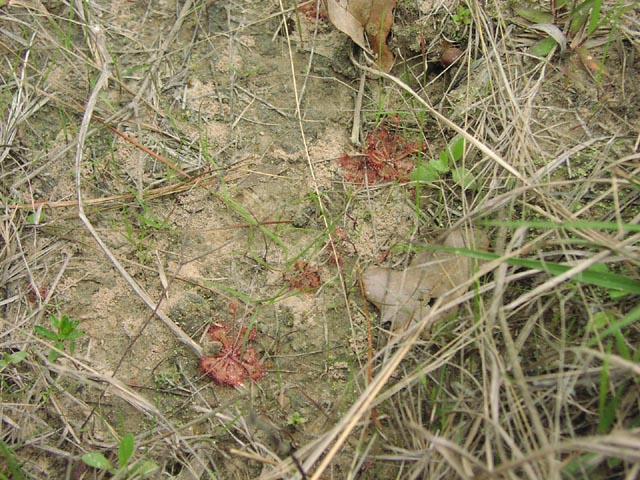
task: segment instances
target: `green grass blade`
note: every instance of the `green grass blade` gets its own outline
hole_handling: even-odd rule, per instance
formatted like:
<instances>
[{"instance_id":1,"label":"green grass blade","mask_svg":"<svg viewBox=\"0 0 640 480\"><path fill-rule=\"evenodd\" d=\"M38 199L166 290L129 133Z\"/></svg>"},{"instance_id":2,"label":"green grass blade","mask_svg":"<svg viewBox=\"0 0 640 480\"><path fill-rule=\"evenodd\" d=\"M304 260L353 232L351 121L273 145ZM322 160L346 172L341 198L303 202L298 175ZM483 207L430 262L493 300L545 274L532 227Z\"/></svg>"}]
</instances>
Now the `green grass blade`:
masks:
<instances>
[{"instance_id":1,"label":"green grass blade","mask_svg":"<svg viewBox=\"0 0 640 480\"><path fill-rule=\"evenodd\" d=\"M598 404L599 416L598 432L602 434L607 432L612 422L610 403L607 401L609 397L608 393L609 381L609 357L611 353L611 344L609 343L607 347L607 351L603 362L600 379L599 392L599 400Z\"/></svg>"},{"instance_id":2,"label":"green grass blade","mask_svg":"<svg viewBox=\"0 0 640 480\"><path fill-rule=\"evenodd\" d=\"M204 283L207 287L213 289L217 289L229 294L247 303L255 303L260 301L256 299L239 291L222 284L206 280Z\"/></svg>"},{"instance_id":3,"label":"green grass blade","mask_svg":"<svg viewBox=\"0 0 640 480\"><path fill-rule=\"evenodd\" d=\"M280 247L283 252L287 253L287 248L280 238L270 230L259 222L255 217L240 204L227 196L218 195L230 208L238 214L250 225L254 226L262 232L267 237Z\"/></svg>"},{"instance_id":4,"label":"green grass blade","mask_svg":"<svg viewBox=\"0 0 640 480\"><path fill-rule=\"evenodd\" d=\"M119 467L121 468L127 465L133 454L135 450L135 440L133 434L128 433L122 437L118 446L118 459Z\"/></svg>"},{"instance_id":5,"label":"green grass blade","mask_svg":"<svg viewBox=\"0 0 640 480\"><path fill-rule=\"evenodd\" d=\"M620 275L611 273L602 272L588 268L572 277L573 280L592 285L609 289L621 291L627 293L640 295L640 281ZM568 271L573 267L553 262L545 262L537 260L514 258L510 258L503 260L508 264L527 268L540 270L552 275L560 275ZM497 254L467 249L451 248L438 245L425 247L428 249L441 250L482 260L494 260L501 257Z\"/></svg>"},{"instance_id":6,"label":"green grass blade","mask_svg":"<svg viewBox=\"0 0 640 480\"><path fill-rule=\"evenodd\" d=\"M586 346L592 346L597 343L599 339L602 340L606 338L619 332L623 328L631 324L640 319L640 302L629 312L621 319L617 322L613 323L607 328L603 331L599 333L586 344Z\"/></svg>"},{"instance_id":7,"label":"green grass blade","mask_svg":"<svg viewBox=\"0 0 640 480\"><path fill-rule=\"evenodd\" d=\"M19 463L15 458L13 452L9 446L2 440L0 440L0 457L4 457L6 464L5 464L8 471L4 472L12 475L9 477L5 477L3 474L3 478L9 478L16 480L22 480L26 478L23 473Z\"/></svg>"},{"instance_id":8,"label":"green grass blade","mask_svg":"<svg viewBox=\"0 0 640 480\"><path fill-rule=\"evenodd\" d=\"M593 3L589 17L589 22L587 32L588 35L590 35L598 29L601 23L600 15L602 4L602 0L597 0L593 2Z\"/></svg>"},{"instance_id":9,"label":"green grass blade","mask_svg":"<svg viewBox=\"0 0 640 480\"><path fill-rule=\"evenodd\" d=\"M498 227L519 228L524 227L546 229L570 228L581 229L606 230L617 231L640 232L640 224L635 224L595 221L587 221L581 220L571 221L567 221L560 223L548 221L515 220L511 221L487 220L477 222L480 225L490 227Z\"/></svg>"}]
</instances>

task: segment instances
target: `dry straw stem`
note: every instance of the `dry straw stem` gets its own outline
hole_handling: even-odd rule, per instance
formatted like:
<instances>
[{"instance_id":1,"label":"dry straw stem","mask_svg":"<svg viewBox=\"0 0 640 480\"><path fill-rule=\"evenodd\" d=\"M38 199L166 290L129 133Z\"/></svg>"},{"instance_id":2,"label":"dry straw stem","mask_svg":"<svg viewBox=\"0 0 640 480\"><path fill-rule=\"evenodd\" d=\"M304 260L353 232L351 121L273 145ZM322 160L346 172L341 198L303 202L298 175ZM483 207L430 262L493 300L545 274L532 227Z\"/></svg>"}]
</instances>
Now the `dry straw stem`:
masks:
<instances>
[{"instance_id":1,"label":"dry straw stem","mask_svg":"<svg viewBox=\"0 0 640 480\"><path fill-rule=\"evenodd\" d=\"M84 384L91 384L102 383L108 385L109 391L128 403L139 411L150 417L163 418L162 413L148 400L133 390L129 388L119 380L110 376L99 373L88 365L60 350L59 354L65 358L73 364L73 368L66 367L59 362L48 363L43 355L40 359L47 364L47 368L59 374L58 383L63 379L69 379ZM42 341L34 337L40 343Z\"/></svg>"},{"instance_id":2,"label":"dry straw stem","mask_svg":"<svg viewBox=\"0 0 640 480\"><path fill-rule=\"evenodd\" d=\"M400 336L396 338L394 342L385 348L383 353L390 353L393 347L397 348L384 363L379 372L354 403L333 428L314 441L306 445L296 452L296 457L303 458L302 466L305 472L310 472L321 457L322 459L309 479L319 479L352 433L359 426L362 419L374 406L382 401L380 393L399 365L417 343L422 331L429 329L434 320L440 315L462 302L467 297L462 297L443 306L440 301L435 303L430 313ZM280 478L290 469L292 465L290 460L280 463L277 469L264 476L264 480L272 480Z\"/></svg>"}]
</instances>

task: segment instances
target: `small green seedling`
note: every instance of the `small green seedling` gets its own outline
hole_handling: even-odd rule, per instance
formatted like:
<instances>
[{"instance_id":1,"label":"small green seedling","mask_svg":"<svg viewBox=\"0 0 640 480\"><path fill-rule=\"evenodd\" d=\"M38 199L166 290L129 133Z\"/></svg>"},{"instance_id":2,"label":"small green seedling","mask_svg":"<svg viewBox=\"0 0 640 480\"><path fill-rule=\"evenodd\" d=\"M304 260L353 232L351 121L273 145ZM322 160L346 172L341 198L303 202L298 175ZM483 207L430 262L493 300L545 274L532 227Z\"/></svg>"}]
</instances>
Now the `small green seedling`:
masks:
<instances>
[{"instance_id":1,"label":"small green seedling","mask_svg":"<svg viewBox=\"0 0 640 480\"><path fill-rule=\"evenodd\" d=\"M445 150L441 151L438 158L433 158L428 161L418 164L414 170L409 175L409 179L421 183L430 183L436 181L445 175L451 173L454 182L464 189L476 189L476 184L475 179L469 170L463 167L455 167L451 168L451 164L455 164L461 160L464 154L465 146L465 138L459 135L451 139Z\"/></svg>"},{"instance_id":2,"label":"small green seedling","mask_svg":"<svg viewBox=\"0 0 640 480\"><path fill-rule=\"evenodd\" d=\"M118 465L116 469L107 458L101 452L90 452L83 454L81 458L83 462L89 466L99 470L105 470L112 474L111 480L139 478L148 478L158 470L158 465L152 461L144 460L139 460L131 463L131 459L135 453L135 441L134 437L130 432L123 436L118 445Z\"/></svg>"},{"instance_id":3,"label":"small green seedling","mask_svg":"<svg viewBox=\"0 0 640 480\"><path fill-rule=\"evenodd\" d=\"M612 300L617 300L627 295L629 292L621 289L611 288L607 288L607 293ZM590 266L589 268L592 272L597 273L602 273L606 275L611 274L610 270L606 264L601 262Z\"/></svg>"},{"instance_id":4,"label":"small green seedling","mask_svg":"<svg viewBox=\"0 0 640 480\"><path fill-rule=\"evenodd\" d=\"M49 319L52 326L52 329L38 325L34 327L36 334L43 338L54 342L55 349L51 349L48 355L49 362L53 362L61 356L60 350L65 350L65 342L68 346L70 355L75 352L76 340L83 336L83 332L78 329L80 322L71 320L68 316L64 315L58 318L54 315L50 315Z\"/></svg>"},{"instance_id":5,"label":"small green seedling","mask_svg":"<svg viewBox=\"0 0 640 480\"><path fill-rule=\"evenodd\" d=\"M295 411L287 420L287 425L291 426L295 428L302 426L303 424L307 422L306 418L302 417L302 415L297 411Z\"/></svg>"},{"instance_id":6,"label":"small green seedling","mask_svg":"<svg viewBox=\"0 0 640 480\"><path fill-rule=\"evenodd\" d=\"M10 354L3 352L2 357L0 360L0 370L9 365L16 365L22 362L26 358L27 352L25 351L18 351Z\"/></svg>"},{"instance_id":7,"label":"small green seedling","mask_svg":"<svg viewBox=\"0 0 640 480\"><path fill-rule=\"evenodd\" d=\"M0 439L0 465L2 465L2 470L0 470L0 480L26 480L26 477L21 468L20 462L16 458L15 453L7 443Z\"/></svg>"},{"instance_id":8,"label":"small green seedling","mask_svg":"<svg viewBox=\"0 0 640 480\"><path fill-rule=\"evenodd\" d=\"M43 212L39 209L38 210L27 215L26 219L26 223L30 225L38 225L42 224L45 220L45 216Z\"/></svg>"},{"instance_id":9,"label":"small green seedling","mask_svg":"<svg viewBox=\"0 0 640 480\"><path fill-rule=\"evenodd\" d=\"M19 351L9 354L4 351L0 360L0 372L6 367L10 365L16 365L20 363L25 359L27 354L26 351Z\"/></svg>"},{"instance_id":10,"label":"small green seedling","mask_svg":"<svg viewBox=\"0 0 640 480\"><path fill-rule=\"evenodd\" d=\"M455 13L451 16L456 25L461 26L469 25L472 23L471 14L471 10L467 8L462 6L458 6Z\"/></svg>"}]
</instances>

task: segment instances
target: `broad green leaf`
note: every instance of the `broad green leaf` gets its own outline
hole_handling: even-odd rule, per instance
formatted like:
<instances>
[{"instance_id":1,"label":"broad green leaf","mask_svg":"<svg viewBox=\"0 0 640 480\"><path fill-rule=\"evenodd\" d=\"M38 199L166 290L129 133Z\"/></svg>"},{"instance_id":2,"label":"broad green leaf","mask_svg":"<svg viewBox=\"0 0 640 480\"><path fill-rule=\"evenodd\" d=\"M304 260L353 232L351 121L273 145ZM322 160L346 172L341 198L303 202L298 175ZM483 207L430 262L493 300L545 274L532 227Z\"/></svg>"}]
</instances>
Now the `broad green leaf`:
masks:
<instances>
[{"instance_id":1,"label":"broad green leaf","mask_svg":"<svg viewBox=\"0 0 640 480\"><path fill-rule=\"evenodd\" d=\"M51 349L48 354L47 359L50 363L53 363L62 355L53 349Z\"/></svg>"},{"instance_id":2,"label":"broad green leaf","mask_svg":"<svg viewBox=\"0 0 640 480\"><path fill-rule=\"evenodd\" d=\"M139 475L143 478L147 478L151 475L155 473L159 468L157 464L152 461L144 460L140 460L133 465L129 470L132 475L135 474Z\"/></svg>"},{"instance_id":3,"label":"broad green leaf","mask_svg":"<svg viewBox=\"0 0 640 480\"><path fill-rule=\"evenodd\" d=\"M34 327L34 331L40 336L48 340L50 340L54 341L58 339L58 334L47 328L42 326L37 325L35 326Z\"/></svg>"},{"instance_id":4,"label":"broad green leaf","mask_svg":"<svg viewBox=\"0 0 640 480\"><path fill-rule=\"evenodd\" d=\"M452 177L455 182L465 190L468 189L476 189L477 186L474 175L467 169L463 167L459 167L452 170Z\"/></svg>"},{"instance_id":5,"label":"broad green leaf","mask_svg":"<svg viewBox=\"0 0 640 480\"><path fill-rule=\"evenodd\" d=\"M531 26L532 29L544 32L545 33L555 40L555 41L560 47L562 53L566 50L567 44L567 38L563 31L559 27L552 23L539 23Z\"/></svg>"},{"instance_id":6,"label":"broad green leaf","mask_svg":"<svg viewBox=\"0 0 640 480\"><path fill-rule=\"evenodd\" d=\"M20 351L10 354L4 352L0 361L0 365L17 364L24 360L26 356L26 351Z\"/></svg>"},{"instance_id":7,"label":"broad green leaf","mask_svg":"<svg viewBox=\"0 0 640 480\"><path fill-rule=\"evenodd\" d=\"M436 169L428 163L422 163L412 170L409 174L409 179L413 181L427 183L435 181L441 176Z\"/></svg>"},{"instance_id":8,"label":"broad green leaf","mask_svg":"<svg viewBox=\"0 0 640 480\"><path fill-rule=\"evenodd\" d=\"M17 364L21 362L25 359L27 355L27 351L18 351L6 356L5 359L8 363L15 364Z\"/></svg>"},{"instance_id":9,"label":"broad green leaf","mask_svg":"<svg viewBox=\"0 0 640 480\"><path fill-rule=\"evenodd\" d=\"M82 455L81 459L85 463L91 467L102 470L112 470L113 468L111 464L107 458L101 453L97 452L90 452Z\"/></svg>"},{"instance_id":10,"label":"broad green leaf","mask_svg":"<svg viewBox=\"0 0 640 480\"><path fill-rule=\"evenodd\" d=\"M529 53L532 55L538 57L545 57L551 52L554 47L558 45L556 41L552 37L547 37L537 42L529 48Z\"/></svg>"},{"instance_id":11,"label":"broad green leaf","mask_svg":"<svg viewBox=\"0 0 640 480\"><path fill-rule=\"evenodd\" d=\"M135 440L133 434L128 433L122 437L118 446L118 457L119 467L123 467L127 465L133 454L135 450Z\"/></svg>"},{"instance_id":12,"label":"broad green leaf","mask_svg":"<svg viewBox=\"0 0 640 480\"><path fill-rule=\"evenodd\" d=\"M429 165L439 172L442 173L447 173L450 171L449 162L449 158L446 152L442 151L440 154L438 159L432 159L429 161Z\"/></svg>"},{"instance_id":13,"label":"broad green leaf","mask_svg":"<svg viewBox=\"0 0 640 480\"><path fill-rule=\"evenodd\" d=\"M515 13L521 17L533 23L549 23L553 22L553 16L548 12L534 9L526 8L515 8Z\"/></svg>"},{"instance_id":14,"label":"broad green leaf","mask_svg":"<svg viewBox=\"0 0 640 480\"><path fill-rule=\"evenodd\" d=\"M447 146L447 154L449 158L452 162L456 162L463 158L465 143L465 138L459 135L455 135L450 141Z\"/></svg>"}]
</instances>

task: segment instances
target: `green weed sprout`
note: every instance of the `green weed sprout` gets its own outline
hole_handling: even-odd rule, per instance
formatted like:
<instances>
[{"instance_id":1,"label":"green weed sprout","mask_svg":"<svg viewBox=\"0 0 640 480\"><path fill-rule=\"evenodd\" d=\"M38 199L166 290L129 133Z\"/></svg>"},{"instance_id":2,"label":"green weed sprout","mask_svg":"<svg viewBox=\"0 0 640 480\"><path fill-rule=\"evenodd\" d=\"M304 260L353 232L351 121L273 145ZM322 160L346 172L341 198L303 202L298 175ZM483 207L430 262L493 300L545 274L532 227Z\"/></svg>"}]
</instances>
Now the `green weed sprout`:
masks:
<instances>
[{"instance_id":1,"label":"green weed sprout","mask_svg":"<svg viewBox=\"0 0 640 480\"><path fill-rule=\"evenodd\" d=\"M298 411L295 411L287 420L287 424L292 427L296 428L301 426L307 422L307 419L302 416Z\"/></svg>"},{"instance_id":2,"label":"green weed sprout","mask_svg":"<svg viewBox=\"0 0 640 480\"><path fill-rule=\"evenodd\" d=\"M22 362L26 357L27 353L24 351L18 351L11 354L5 353L4 351L0 360L0 372L6 367L10 365L16 365Z\"/></svg>"},{"instance_id":3,"label":"green weed sprout","mask_svg":"<svg viewBox=\"0 0 640 480\"><path fill-rule=\"evenodd\" d=\"M89 466L99 470L105 470L112 474L111 480L142 478L148 478L158 470L158 465L152 461L144 460L139 460L132 463L130 462L136 450L134 437L132 433L128 433L121 438L118 447L118 465L116 469L107 458L101 452L88 452L82 455L81 460Z\"/></svg>"},{"instance_id":4,"label":"green weed sprout","mask_svg":"<svg viewBox=\"0 0 640 480\"><path fill-rule=\"evenodd\" d=\"M459 26L464 26L472 24L471 14L471 10L463 6L459 5L456 10L456 11L452 16L453 21Z\"/></svg>"},{"instance_id":5,"label":"green weed sprout","mask_svg":"<svg viewBox=\"0 0 640 480\"><path fill-rule=\"evenodd\" d=\"M55 348L51 349L48 355L49 362L53 362L61 356L60 351L64 351L65 347L65 343L68 344L69 352L72 355L75 351L76 340L82 337L84 333L78 329L80 322L72 320L67 316L63 315L59 318L54 315L50 315L49 319L52 326L52 329L38 325L34 327L35 333L45 339L54 342Z\"/></svg>"},{"instance_id":6,"label":"green weed sprout","mask_svg":"<svg viewBox=\"0 0 640 480\"><path fill-rule=\"evenodd\" d=\"M7 443L0 439L0 459L4 458L4 465L5 471L0 471L0 480L26 480L26 477L21 468L20 463L16 458L14 452Z\"/></svg>"},{"instance_id":7,"label":"green weed sprout","mask_svg":"<svg viewBox=\"0 0 640 480\"><path fill-rule=\"evenodd\" d=\"M453 181L464 189L472 189L476 188L476 184L475 179L469 170L461 166L455 166L463 157L465 149L465 138L459 135L455 135L449 142L445 150L441 151L438 158L433 158L425 162L419 163L409 175L409 179L421 183L431 183L450 173L451 173Z\"/></svg>"}]
</instances>

